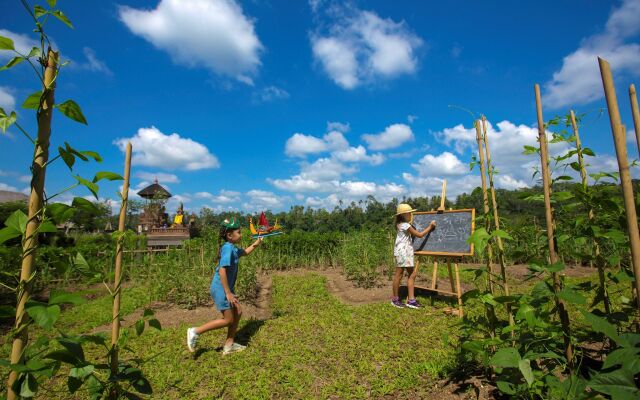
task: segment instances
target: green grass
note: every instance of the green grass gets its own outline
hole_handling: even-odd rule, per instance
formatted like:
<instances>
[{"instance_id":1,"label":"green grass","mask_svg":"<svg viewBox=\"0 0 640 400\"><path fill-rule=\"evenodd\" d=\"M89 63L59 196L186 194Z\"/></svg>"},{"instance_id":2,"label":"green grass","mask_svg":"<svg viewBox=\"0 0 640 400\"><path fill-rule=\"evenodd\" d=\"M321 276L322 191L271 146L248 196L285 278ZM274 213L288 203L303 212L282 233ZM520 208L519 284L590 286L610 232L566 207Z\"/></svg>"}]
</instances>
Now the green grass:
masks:
<instances>
[{"instance_id":1,"label":"green grass","mask_svg":"<svg viewBox=\"0 0 640 400\"><path fill-rule=\"evenodd\" d=\"M198 351L193 355L186 350L185 341L186 326L161 331L147 330L141 337L130 340L129 345L138 357L151 358L143 368L154 389L153 398L163 399L174 398L194 399L209 398L346 398L381 397L412 393L418 398L430 391L437 380L455 368L454 348L443 339L456 330L457 318L445 316L428 307L422 310L396 309L385 303L355 307L345 305L327 292L325 278L314 274L302 276L273 277L272 318L264 321L256 320L243 320L236 340L250 345L245 352L223 357L219 349L226 335L226 330L208 332L200 337ZM59 387L66 379L44 385Z\"/></svg>"}]
</instances>

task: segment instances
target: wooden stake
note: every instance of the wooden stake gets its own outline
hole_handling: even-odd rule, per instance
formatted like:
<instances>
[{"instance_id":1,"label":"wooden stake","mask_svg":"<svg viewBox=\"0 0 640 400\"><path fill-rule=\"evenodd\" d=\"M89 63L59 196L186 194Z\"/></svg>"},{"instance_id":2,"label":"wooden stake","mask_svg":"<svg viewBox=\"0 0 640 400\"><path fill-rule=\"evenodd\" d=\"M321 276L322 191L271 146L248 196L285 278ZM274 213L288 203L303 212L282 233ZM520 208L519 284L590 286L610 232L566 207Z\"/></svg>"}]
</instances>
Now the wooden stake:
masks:
<instances>
[{"instance_id":1,"label":"wooden stake","mask_svg":"<svg viewBox=\"0 0 640 400\"><path fill-rule=\"evenodd\" d=\"M57 74L58 52L54 52L49 47L47 55L47 64L44 74L44 100L37 114L38 132L38 139L35 145L33 162L31 167L32 171L31 189L29 199L28 219L23 243L20 282L17 297L15 328L17 332L12 343L11 364L21 363L23 356L24 349L28 341L28 324L29 318L25 311L25 306L31 295L32 282L37 245L37 229L40 224L39 218L41 214L44 200L44 190L46 170L46 165L48 161L54 99L55 83ZM7 398L11 400L18 398L18 394L11 389L18 376L16 370L11 370L7 383Z\"/></svg>"},{"instance_id":2,"label":"wooden stake","mask_svg":"<svg viewBox=\"0 0 640 400\"><path fill-rule=\"evenodd\" d=\"M481 181L483 196L483 200L485 224L485 230L489 233L490 229L489 203L487 189L485 164L484 155L484 151L482 143L481 120L476 120L475 123L476 133L476 137L478 148L479 159L481 174ZM487 246L487 260L488 280L489 292L493 295L493 281L492 250L491 246Z\"/></svg>"},{"instance_id":3,"label":"wooden stake","mask_svg":"<svg viewBox=\"0 0 640 400\"><path fill-rule=\"evenodd\" d=\"M550 174L548 166L548 154L547 141L543 116L542 111L541 99L539 85L535 84L534 88L537 114L539 137L541 162L546 222L550 262L554 265L557 261L557 256L554 241L554 237L553 218L550 199L551 192L550 187ZM565 350L565 355L569 369L573 371L573 347L571 343L571 335L569 318L564 301L557 296L561 289L561 283L558 275L554 272L552 275L557 308L563 331L563 335Z\"/></svg>"},{"instance_id":4,"label":"wooden stake","mask_svg":"<svg viewBox=\"0 0 640 400\"><path fill-rule=\"evenodd\" d=\"M621 122L613 78L609 63L602 58L598 58L610 120L618 162L622 189L627 217L632 260L633 269L634 271L637 307L640 311L640 236L638 229L635 204L628 162L626 142L626 134L625 129Z\"/></svg>"},{"instance_id":5,"label":"wooden stake","mask_svg":"<svg viewBox=\"0 0 640 400\"><path fill-rule=\"evenodd\" d=\"M482 116L483 133L483 137L485 148L490 190L493 210L494 224L496 229L499 230L500 226L499 216L494 184L493 179L493 169L491 165L490 147L488 141L488 135L485 115ZM497 235L496 240L498 247L498 258L500 265L501 274L505 296L509 296L509 287L506 272L506 263L504 259L504 249L501 237ZM512 319L512 315L510 314L510 319Z\"/></svg>"},{"instance_id":6,"label":"wooden stake","mask_svg":"<svg viewBox=\"0 0 640 400\"><path fill-rule=\"evenodd\" d=\"M459 268L457 261L454 264L455 275L456 283L456 289L455 289L457 296L458 305L459 313L459 317L463 317L462 293L460 281Z\"/></svg>"},{"instance_id":7,"label":"wooden stake","mask_svg":"<svg viewBox=\"0 0 640 400\"><path fill-rule=\"evenodd\" d=\"M632 110L633 119L634 123L634 127L636 139L636 143L638 148L639 156L640 158L640 113L636 94L636 90L634 84L631 84L629 88L629 93Z\"/></svg>"},{"instance_id":8,"label":"wooden stake","mask_svg":"<svg viewBox=\"0 0 640 400\"><path fill-rule=\"evenodd\" d=\"M581 179L583 187L586 190L588 186L588 182L586 168L584 161L581 143L577 124L574 111L570 109L570 118L576 142L576 147L578 158L578 162L580 167ZM606 314L610 314L610 303L607 291L604 270L604 266L600 264L597 260L600 253L598 243L593 239L593 247L596 260L596 266L598 270L600 289L603 294L603 301ZM594 215L593 209L589 209L588 216L590 223L593 221Z\"/></svg>"},{"instance_id":9,"label":"wooden stake","mask_svg":"<svg viewBox=\"0 0 640 400\"><path fill-rule=\"evenodd\" d=\"M116 247L116 255L115 266L113 310L111 348L111 358L110 363L112 376L118 375L118 353L119 351L118 344L120 325L120 308L122 275L121 271L124 239L125 226L128 198L132 147L130 142L127 144L125 158L124 182L122 190L122 202L119 217L118 231L122 235L118 237ZM115 400L120 395L115 387L110 393L110 398Z\"/></svg>"},{"instance_id":10,"label":"wooden stake","mask_svg":"<svg viewBox=\"0 0 640 400\"><path fill-rule=\"evenodd\" d=\"M441 201L440 206L437 210L439 212L443 212L445 211L445 207L446 189L446 180L443 180L442 187Z\"/></svg>"}]
</instances>

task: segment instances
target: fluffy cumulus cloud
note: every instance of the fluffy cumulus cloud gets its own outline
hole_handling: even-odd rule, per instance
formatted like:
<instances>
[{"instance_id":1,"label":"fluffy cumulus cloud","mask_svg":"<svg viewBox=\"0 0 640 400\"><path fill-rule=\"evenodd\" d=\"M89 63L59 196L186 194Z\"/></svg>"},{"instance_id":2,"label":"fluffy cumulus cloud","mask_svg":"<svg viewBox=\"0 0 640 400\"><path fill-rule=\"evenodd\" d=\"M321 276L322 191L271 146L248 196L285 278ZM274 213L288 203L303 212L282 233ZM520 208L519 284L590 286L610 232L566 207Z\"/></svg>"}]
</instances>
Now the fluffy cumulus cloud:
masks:
<instances>
[{"instance_id":1,"label":"fluffy cumulus cloud","mask_svg":"<svg viewBox=\"0 0 640 400\"><path fill-rule=\"evenodd\" d=\"M179 183L180 181L177 175L167 173L159 172L154 172L138 171L133 175L137 178L143 179L145 181L150 181L152 182L156 180L161 184L174 183Z\"/></svg>"},{"instance_id":2,"label":"fluffy cumulus cloud","mask_svg":"<svg viewBox=\"0 0 640 400\"><path fill-rule=\"evenodd\" d=\"M311 35L312 52L316 60L335 83L345 89L352 89L364 83L370 83L380 78L391 78L404 74L412 74L416 71L418 62L416 52L423 42L418 36L411 32L405 23L382 18L373 12L358 10L351 7L331 7L326 33L320 33L320 28Z\"/></svg>"},{"instance_id":3,"label":"fluffy cumulus cloud","mask_svg":"<svg viewBox=\"0 0 640 400\"><path fill-rule=\"evenodd\" d=\"M8 113L15 110L16 102L15 98L12 94L10 88L0 86L0 107L4 109Z\"/></svg>"},{"instance_id":4,"label":"fluffy cumulus cloud","mask_svg":"<svg viewBox=\"0 0 640 400\"><path fill-rule=\"evenodd\" d=\"M427 197L440 195L444 179L433 176L416 176L410 173L403 173L402 176L409 188L407 195L413 197ZM447 198L452 199L463 193L470 193L474 189L480 185L480 176L468 174L453 178L447 177Z\"/></svg>"},{"instance_id":5,"label":"fluffy cumulus cloud","mask_svg":"<svg viewBox=\"0 0 640 400\"><path fill-rule=\"evenodd\" d=\"M181 137L177 132L166 135L153 126L149 128L140 128L133 137L117 139L113 142L124 152L126 148L127 142L131 142L133 150L132 164L160 168L170 170L176 169L195 170L213 168L218 168L220 164L216 156L210 153L205 146L191 139Z\"/></svg>"},{"instance_id":6,"label":"fluffy cumulus cloud","mask_svg":"<svg viewBox=\"0 0 640 400\"><path fill-rule=\"evenodd\" d=\"M459 160L457 156L449 152L443 152L442 154L435 156L431 154L427 154L420 159L418 163L412 164L412 167L418 171L421 176L453 176L466 174L468 172L468 168Z\"/></svg>"},{"instance_id":7,"label":"fluffy cumulus cloud","mask_svg":"<svg viewBox=\"0 0 640 400\"><path fill-rule=\"evenodd\" d=\"M199 192L195 193L195 198L208 200L215 204L236 204L241 201L240 197L241 193L240 192L225 190L220 190L219 194L214 194L207 192Z\"/></svg>"},{"instance_id":8,"label":"fluffy cumulus cloud","mask_svg":"<svg viewBox=\"0 0 640 400\"><path fill-rule=\"evenodd\" d=\"M22 34L17 33L4 29L0 29L0 36L7 37L13 40L15 49L22 54L28 54L34 46L40 48L40 43L32 37ZM16 56L15 52L9 51L0 51L0 61L6 61ZM56 45L54 48L58 48Z\"/></svg>"},{"instance_id":9,"label":"fluffy cumulus cloud","mask_svg":"<svg viewBox=\"0 0 640 400\"><path fill-rule=\"evenodd\" d=\"M283 208L286 202L290 200L287 196L279 196L270 191L258 190L254 189L246 192L243 198L245 201L242 206L244 210L252 212L259 212L265 210L274 210Z\"/></svg>"},{"instance_id":10,"label":"fluffy cumulus cloud","mask_svg":"<svg viewBox=\"0 0 640 400\"><path fill-rule=\"evenodd\" d=\"M383 150L396 148L409 141L413 141L415 138L413 133L410 127L404 124L394 124L389 126L382 132L378 134L368 134L362 135L362 139L368 144L368 148L372 150Z\"/></svg>"},{"instance_id":11,"label":"fluffy cumulus cloud","mask_svg":"<svg viewBox=\"0 0 640 400\"><path fill-rule=\"evenodd\" d=\"M622 4L611 12L603 31L583 39L577 50L564 57L561 68L553 74L552 79L544 85L544 105L553 108L559 108L574 104L584 104L602 98L604 94L602 86L597 57L602 57L610 63L614 73L632 76L636 77L640 75L640 43L631 40L640 33L640 0L624 0Z\"/></svg>"},{"instance_id":12,"label":"fluffy cumulus cloud","mask_svg":"<svg viewBox=\"0 0 640 400\"><path fill-rule=\"evenodd\" d=\"M204 67L217 74L233 78L251 85L261 63L260 58L263 47L255 32L254 21L245 15L240 5L234 0L191 0L187 2L179 0L161 0L157 7L151 10L139 9L123 6L119 8L120 19L134 34L142 37L157 48L169 53L175 63L192 67Z\"/></svg>"}]
</instances>

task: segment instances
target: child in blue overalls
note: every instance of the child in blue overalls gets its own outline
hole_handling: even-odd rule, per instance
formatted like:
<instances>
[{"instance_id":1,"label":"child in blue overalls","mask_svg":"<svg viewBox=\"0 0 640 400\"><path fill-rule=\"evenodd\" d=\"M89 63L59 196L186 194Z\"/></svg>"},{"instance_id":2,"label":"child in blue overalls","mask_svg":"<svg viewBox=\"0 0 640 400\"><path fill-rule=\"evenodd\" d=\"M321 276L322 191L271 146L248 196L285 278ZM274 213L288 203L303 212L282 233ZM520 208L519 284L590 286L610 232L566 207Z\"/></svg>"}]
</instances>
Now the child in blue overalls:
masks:
<instances>
[{"instance_id":1,"label":"child in blue overalls","mask_svg":"<svg viewBox=\"0 0 640 400\"><path fill-rule=\"evenodd\" d=\"M242 308L234 292L238 269L238 262L240 257L249 254L262 243L262 238L258 238L255 242L245 249L241 249L235 246L242 238L239 222L233 217L224 220L220 232L220 238L223 243L219 253L219 261L211 284L210 291L216 307L222 314L223 318L210 321L198 327L187 328L187 344L189 351L194 352L199 335L207 331L227 327L228 331L226 340L223 347L223 355L244 350L246 346L233 342L242 313Z\"/></svg>"}]
</instances>

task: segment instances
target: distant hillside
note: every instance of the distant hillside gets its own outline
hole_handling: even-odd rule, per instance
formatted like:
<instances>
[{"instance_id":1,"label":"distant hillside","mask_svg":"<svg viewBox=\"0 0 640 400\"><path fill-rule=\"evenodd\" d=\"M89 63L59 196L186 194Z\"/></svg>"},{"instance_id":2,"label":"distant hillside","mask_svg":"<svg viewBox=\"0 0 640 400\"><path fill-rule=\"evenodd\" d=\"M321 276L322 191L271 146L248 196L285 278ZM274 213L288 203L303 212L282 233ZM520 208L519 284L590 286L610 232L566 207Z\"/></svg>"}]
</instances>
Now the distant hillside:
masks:
<instances>
[{"instance_id":1,"label":"distant hillside","mask_svg":"<svg viewBox=\"0 0 640 400\"><path fill-rule=\"evenodd\" d=\"M28 200L28 196L22 193L2 190L0 190L0 203L12 202L17 201L26 201Z\"/></svg>"}]
</instances>

